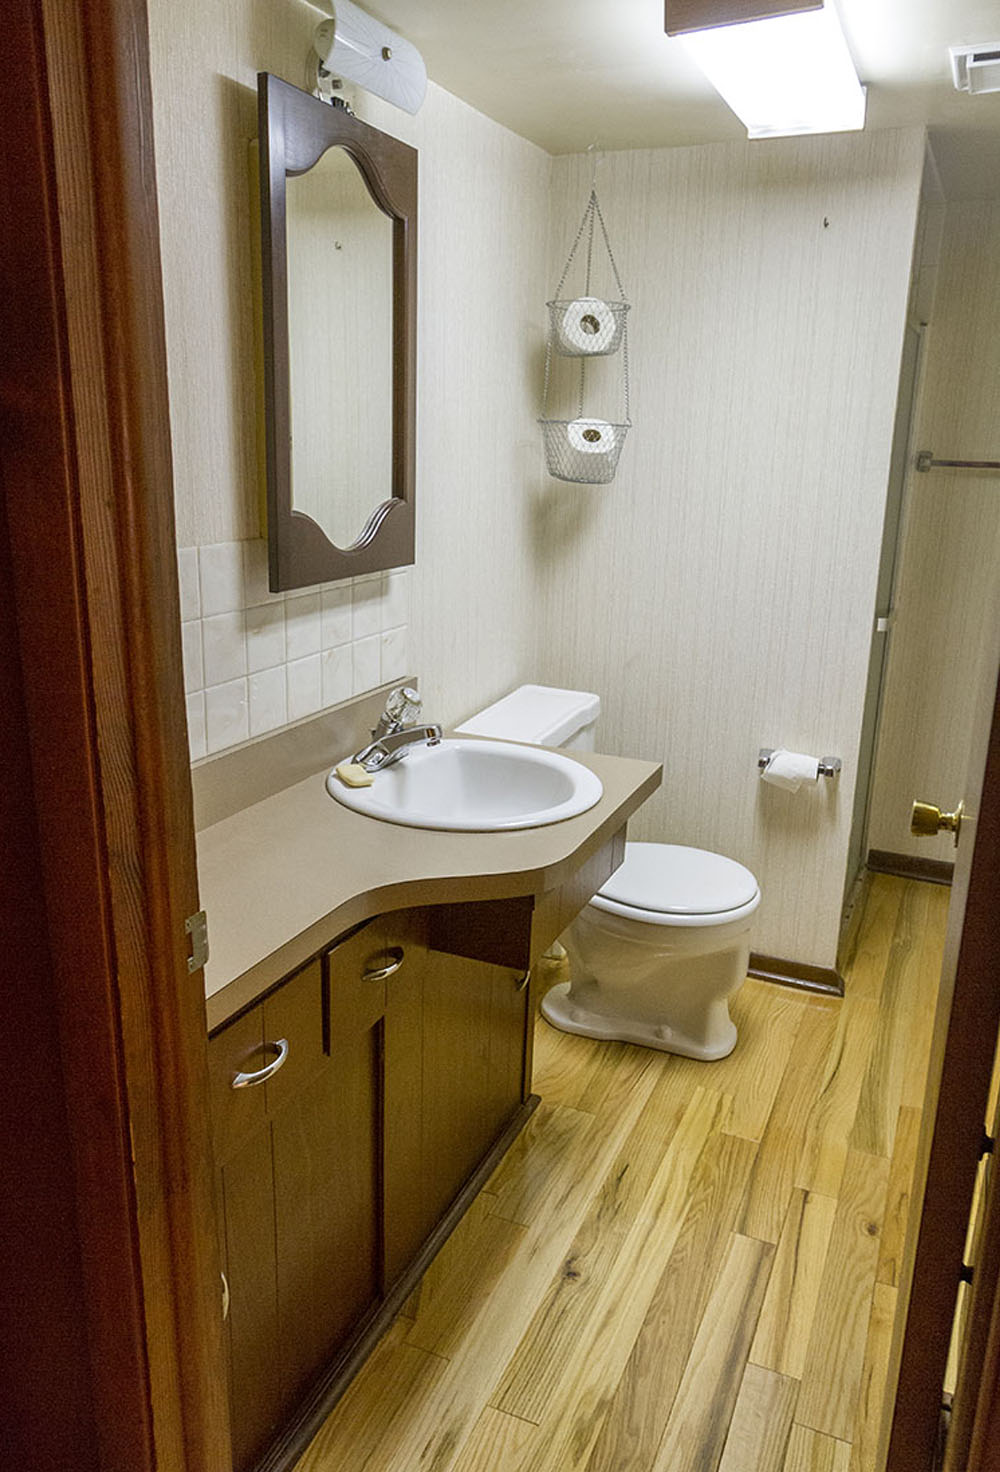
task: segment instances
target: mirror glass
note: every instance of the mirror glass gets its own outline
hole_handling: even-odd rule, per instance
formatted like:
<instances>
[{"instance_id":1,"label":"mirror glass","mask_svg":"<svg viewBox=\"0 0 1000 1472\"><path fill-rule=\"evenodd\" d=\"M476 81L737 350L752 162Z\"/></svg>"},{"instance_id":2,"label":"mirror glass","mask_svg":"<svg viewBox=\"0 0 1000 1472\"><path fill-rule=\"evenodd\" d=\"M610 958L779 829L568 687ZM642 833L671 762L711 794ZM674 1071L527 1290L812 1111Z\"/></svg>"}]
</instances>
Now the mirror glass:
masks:
<instances>
[{"instance_id":1,"label":"mirror glass","mask_svg":"<svg viewBox=\"0 0 1000 1472\"><path fill-rule=\"evenodd\" d=\"M354 161L342 147L330 147L308 171L286 178L286 234L289 328L291 497L293 510L309 514L337 547L348 548L359 542L378 507L392 496L393 222L374 202Z\"/></svg>"}]
</instances>

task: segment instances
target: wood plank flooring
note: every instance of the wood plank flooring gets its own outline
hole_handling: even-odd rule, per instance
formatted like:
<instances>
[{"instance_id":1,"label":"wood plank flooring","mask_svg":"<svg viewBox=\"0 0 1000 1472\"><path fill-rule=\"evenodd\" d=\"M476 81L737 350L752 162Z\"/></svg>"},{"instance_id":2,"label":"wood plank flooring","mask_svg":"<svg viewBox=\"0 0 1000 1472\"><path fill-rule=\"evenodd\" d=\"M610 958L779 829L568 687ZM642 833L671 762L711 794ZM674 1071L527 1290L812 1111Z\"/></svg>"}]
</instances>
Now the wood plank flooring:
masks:
<instances>
[{"instance_id":1,"label":"wood plank flooring","mask_svg":"<svg viewBox=\"0 0 1000 1472\"><path fill-rule=\"evenodd\" d=\"M297 1472L810 1472L873 1472L903 1237L949 895L943 887L877 875L860 900L842 1002L748 980L731 1006L741 1039L731 1058L710 1065L557 1032L539 1021L534 1086L544 1101L376 1351L298 1463Z\"/></svg>"}]
</instances>

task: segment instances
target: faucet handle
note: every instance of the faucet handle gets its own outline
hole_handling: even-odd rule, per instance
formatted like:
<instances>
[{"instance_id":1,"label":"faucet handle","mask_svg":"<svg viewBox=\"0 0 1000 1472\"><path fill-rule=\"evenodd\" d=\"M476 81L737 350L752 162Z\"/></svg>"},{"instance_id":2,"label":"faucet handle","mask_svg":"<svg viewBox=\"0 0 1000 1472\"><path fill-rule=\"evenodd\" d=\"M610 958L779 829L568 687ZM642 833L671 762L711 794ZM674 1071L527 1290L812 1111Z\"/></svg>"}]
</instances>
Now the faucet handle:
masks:
<instances>
[{"instance_id":1,"label":"faucet handle","mask_svg":"<svg viewBox=\"0 0 1000 1472\"><path fill-rule=\"evenodd\" d=\"M413 687L403 686L392 691L387 698L383 713L374 734L383 735L390 731L413 723L419 718L422 708L422 701L420 695Z\"/></svg>"}]
</instances>

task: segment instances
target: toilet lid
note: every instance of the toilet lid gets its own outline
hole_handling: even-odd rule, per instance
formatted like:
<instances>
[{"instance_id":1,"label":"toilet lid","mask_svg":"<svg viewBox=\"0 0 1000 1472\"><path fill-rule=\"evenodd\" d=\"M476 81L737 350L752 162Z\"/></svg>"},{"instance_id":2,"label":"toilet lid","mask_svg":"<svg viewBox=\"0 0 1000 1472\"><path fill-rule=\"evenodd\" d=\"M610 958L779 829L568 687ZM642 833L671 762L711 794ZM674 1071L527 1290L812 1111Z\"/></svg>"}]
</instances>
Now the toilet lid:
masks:
<instances>
[{"instance_id":1,"label":"toilet lid","mask_svg":"<svg viewBox=\"0 0 1000 1472\"><path fill-rule=\"evenodd\" d=\"M653 843L627 842L623 863L599 890L600 897L632 908L672 915L706 915L735 910L755 900L758 894L757 882L749 870L737 862L718 854L684 846Z\"/></svg>"}]
</instances>

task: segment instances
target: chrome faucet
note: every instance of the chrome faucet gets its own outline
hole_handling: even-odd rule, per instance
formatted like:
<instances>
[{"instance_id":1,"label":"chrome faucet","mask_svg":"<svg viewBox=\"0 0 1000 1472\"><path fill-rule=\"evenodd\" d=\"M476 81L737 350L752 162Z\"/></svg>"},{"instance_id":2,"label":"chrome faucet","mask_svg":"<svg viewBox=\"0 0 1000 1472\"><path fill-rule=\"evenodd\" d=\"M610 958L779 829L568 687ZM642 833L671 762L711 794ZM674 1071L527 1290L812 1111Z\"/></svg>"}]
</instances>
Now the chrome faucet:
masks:
<instances>
[{"instance_id":1,"label":"chrome faucet","mask_svg":"<svg viewBox=\"0 0 1000 1472\"><path fill-rule=\"evenodd\" d=\"M372 733L373 741L353 756L353 761L369 773L376 772L398 761L415 745L437 745L443 734L439 724L417 724L423 704L418 692L411 687L404 686L391 691L382 714Z\"/></svg>"}]
</instances>

